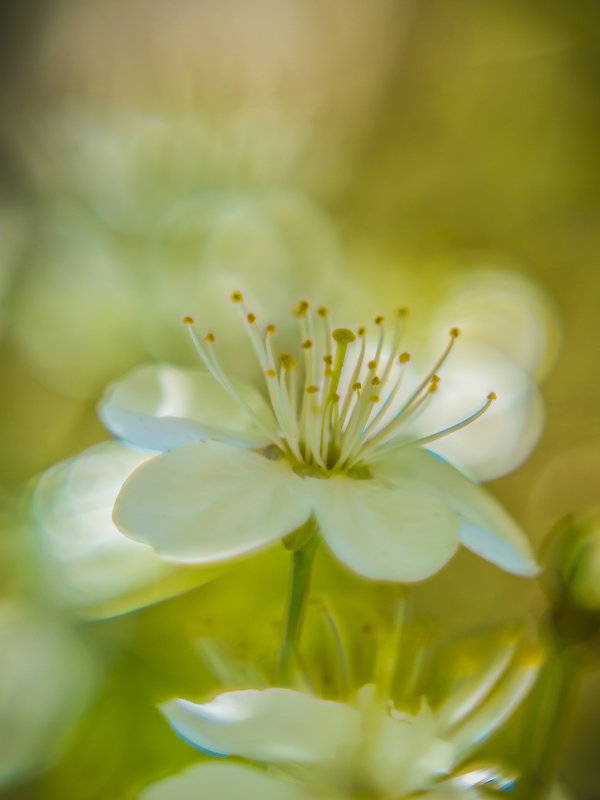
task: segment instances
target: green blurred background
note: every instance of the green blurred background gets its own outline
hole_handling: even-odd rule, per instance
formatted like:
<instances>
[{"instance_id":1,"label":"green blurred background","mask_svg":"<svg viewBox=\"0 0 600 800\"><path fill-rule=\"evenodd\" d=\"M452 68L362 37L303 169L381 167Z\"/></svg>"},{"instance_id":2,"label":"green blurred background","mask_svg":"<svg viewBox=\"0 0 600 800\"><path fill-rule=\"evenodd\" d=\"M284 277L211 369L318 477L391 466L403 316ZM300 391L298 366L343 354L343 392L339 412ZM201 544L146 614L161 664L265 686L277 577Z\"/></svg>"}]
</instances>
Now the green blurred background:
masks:
<instances>
[{"instance_id":1,"label":"green blurred background","mask_svg":"<svg viewBox=\"0 0 600 800\"><path fill-rule=\"evenodd\" d=\"M523 466L490 486L538 543L561 515L597 503L600 468L600 324L600 8L592 0L561 3L550 0L397 0L227 0L90 0L86 3L25 1L10 8L0 32L0 223L0 311L2 370L0 476L4 506L3 593L34 609L35 627L13 644L24 663L33 659L28 646L53 624L74 641L68 666L55 660L72 646L49 647L47 674L78 674L77 688L59 685L38 737L15 753L15 779L7 781L6 798L125 798L146 779L175 770L194 757L167 733L152 705L168 696L207 689L191 640L212 624L207 607L226 608L270 566L248 564L226 588L202 589L122 619L88 624L43 599L24 534L12 514L25 482L39 471L105 437L93 408L106 381L147 359L193 363L178 320L187 312L222 328L232 364L237 357L224 298L239 285L279 315L304 294L350 313L371 315L394 304L410 305L416 327L425 326L439 303L455 303L467 286L476 323L486 328L494 296L501 309L492 335L542 381L548 417L541 443ZM535 619L545 611L538 587L504 574L465 553L415 592L418 613L445 633L512 619ZM576 798L599 798L600 668L590 666L573 714L561 769ZM286 574L274 580L254 618L279 620ZM65 739L55 754L54 731Z\"/></svg>"}]
</instances>

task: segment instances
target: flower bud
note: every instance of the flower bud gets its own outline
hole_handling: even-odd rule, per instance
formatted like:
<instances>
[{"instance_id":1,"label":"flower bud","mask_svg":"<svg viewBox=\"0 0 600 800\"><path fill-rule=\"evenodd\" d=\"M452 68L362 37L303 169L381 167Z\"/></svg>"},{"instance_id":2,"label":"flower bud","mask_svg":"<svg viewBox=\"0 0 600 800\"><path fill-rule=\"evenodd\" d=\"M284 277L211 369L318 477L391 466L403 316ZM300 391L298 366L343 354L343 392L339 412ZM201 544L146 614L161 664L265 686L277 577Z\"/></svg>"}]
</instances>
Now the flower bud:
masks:
<instances>
[{"instance_id":1,"label":"flower bud","mask_svg":"<svg viewBox=\"0 0 600 800\"><path fill-rule=\"evenodd\" d=\"M600 612L600 508L595 508L586 512L575 514L571 514L564 518L552 529L544 546L542 556L545 568L545 585L551 595L568 596L571 602L587 610Z\"/></svg>"},{"instance_id":2,"label":"flower bud","mask_svg":"<svg viewBox=\"0 0 600 800\"><path fill-rule=\"evenodd\" d=\"M554 623L562 635L571 640L587 639L600 629L600 508L593 508L584 512L569 514L557 523L548 536L543 548L541 557L544 568L541 581L554 607Z\"/></svg>"}]
</instances>

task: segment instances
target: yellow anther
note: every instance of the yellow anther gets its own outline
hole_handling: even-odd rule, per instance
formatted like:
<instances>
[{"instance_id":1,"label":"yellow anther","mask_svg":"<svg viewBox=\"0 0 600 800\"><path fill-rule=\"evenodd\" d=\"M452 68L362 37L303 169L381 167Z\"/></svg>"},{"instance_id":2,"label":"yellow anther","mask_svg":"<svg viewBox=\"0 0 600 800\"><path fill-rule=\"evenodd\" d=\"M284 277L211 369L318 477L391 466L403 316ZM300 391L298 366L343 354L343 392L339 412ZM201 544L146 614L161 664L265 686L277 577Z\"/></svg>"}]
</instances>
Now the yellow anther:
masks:
<instances>
[{"instance_id":1,"label":"yellow anther","mask_svg":"<svg viewBox=\"0 0 600 800\"><path fill-rule=\"evenodd\" d=\"M370 370L374 370L377 366L377 361L375 360L370 360L367 365Z\"/></svg>"},{"instance_id":2,"label":"yellow anther","mask_svg":"<svg viewBox=\"0 0 600 800\"><path fill-rule=\"evenodd\" d=\"M440 379L440 377L436 374L434 374L431 379L431 382L436 384L439 383Z\"/></svg>"},{"instance_id":3,"label":"yellow anther","mask_svg":"<svg viewBox=\"0 0 600 800\"><path fill-rule=\"evenodd\" d=\"M371 385L376 386L380 384L381 382L380 378L378 376L374 376L371 380Z\"/></svg>"},{"instance_id":4,"label":"yellow anther","mask_svg":"<svg viewBox=\"0 0 600 800\"><path fill-rule=\"evenodd\" d=\"M301 317L305 316L308 311L310 307L310 303L306 300L302 300L297 305L294 312L297 317Z\"/></svg>"},{"instance_id":5,"label":"yellow anther","mask_svg":"<svg viewBox=\"0 0 600 800\"><path fill-rule=\"evenodd\" d=\"M270 324L266 326L266 332L269 334L273 334L276 332L276 328L275 325L271 324Z\"/></svg>"},{"instance_id":6,"label":"yellow anther","mask_svg":"<svg viewBox=\"0 0 600 800\"><path fill-rule=\"evenodd\" d=\"M494 392L490 392L487 399L491 401L493 401L497 399L497 394Z\"/></svg>"},{"instance_id":7,"label":"yellow anther","mask_svg":"<svg viewBox=\"0 0 600 800\"><path fill-rule=\"evenodd\" d=\"M366 333L366 327L362 326L360 326L357 330L358 335L360 336L364 336Z\"/></svg>"},{"instance_id":8,"label":"yellow anther","mask_svg":"<svg viewBox=\"0 0 600 800\"><path fill-rule=\"evenodd\" d=\"M336 403L339 402L340 397L339 396L337 393L334 393L334 394L329 397L331 398L329 398L332 403Z\"/></svg>"},{"instance_id":9,"label":"yellow anther","mask_svg":"<svg viewBox=\"0 0 600 800\"><path fill-rule=\"evenodd\" d=\"M436 392L437 391L439 387L437 382L433 382L429 385L428 390L428 392L432 394Z\"/></svg>"},{"instance_id":10,"label":"yellow anther","mask_svg":"<svg viewBox=\"0 0 600 800\"><path fill-rule=\"evenodd\" d=\"M328 354L323 356L323 360L326 365L331 366L333 362L333 358L332 355Z\"/></svg>"},{"instance_id":11,"label":"yellow anther","mask_svg":"<svg viewBox=\"0 0 600 800\"><path fill-rule=\"evenodd\" d=\"M330 367L326 367L323 373L324 377L331 377L333 373L333 371Z\"/></svg>"},{"instance_id":12,"label":"yellow anther","mask_svg":"<svg viewBox=\"0 0 600 800\"><path fill-rule=\"evenodd\" d=\"M375 403L379 402L380 399L378 395L373 395L369 397L369 401L373 403Z\"/></svg>"},{"instance_id":13,"label":"yellow anther","mask_svg":"<svg viewBox=\"0 0 600 800\"><path fill-rule=\"evenodd\" d=\"M313 345L313 343L310 339L306 339L303 343L302 341L301 347L306 350L311 349Z\"/></svg>"},{"instance_id":14,"label":"yellow anther","mask_svg":"<svg viewBox=\"0 0 600 800\"><path fill-rule=\"evenodd\" d=\"M325 306L321 306L317 308L317 313L320 317L324 317L328 316L328 310Z\"/></svg>"},{"instance_id":15,"label":"yellow anther","mask_svg":"<svg viewBox=\"0 0 600 800\"><path fill-rule=\"evenodd\" d=\"M255 323L256 319L256 317L252 312L248 313L246 318L247 318L248 323L252 324Z\"/></svg>"},{"instance_id":16,"label":"yellow anther","mask_svg":"<svg viewBox=\"0 0 600 800\"><path fill-rule=\"evenodd\" d=\"M314 394L318 392L318 387L314 385L309 385L306 389L306 393L309 394Z\"/></svg>"},{"instance_id":17,"label":"yellow anther","mask_svg":"<svg viewBox=\"0 0 600 800\"><path fill-rule=\"evenodd\" d=\"M187 325L193 325L195 321L193 317L188 315L182 318L182 324Z\"/></svg>"},{"instance_id":18,"label":"yellow anther","mask_svg":"<svg viewBox=\"0 0 600 800\"><path fill-rule=\"evenodd\" d=\"M397 315L403 317L408 315L410 310L406 307L399 307L396 311Z\"/></svg>"},{"instance_id":19,"label":"yellow anther","mask_svg":"<svg viewBox=\"0 0 600 800\"><path fill-rule=\"evenodd\" d=\"M355 334L351 330L344 328L336 328L332 333L332 337L337 343L344 344L348 344L354 342L356 338Z\"/></svg>"},{"instance_id":20,"label":"yellow anther","mask_svg":"<svg viewBox=\"0 0 600 800\"><path fill-rule=\"evenodd\" d=\"M404 352L399 355L399 363L403 364L404 363L408 362L410 359L410 355L408 352Z\"/></svg>"},{"instance_id":21,"label":"yellow anther","mask_svg":"<svg viewBox=\"0 0 600 800\"><path fill-rule=\"evenodd\" d=\"M243 296L241 292L239 291L233 291L230 296L231 301L234 303L241 303L243 300Z\"/></svg>"},{"instance_id":22,"label":"yellow anther","mask_svg":"<svg viewBox=\"0 0 600 800\"><path fill-rule=\"evenodd\" d=\"M362 388L362 384L359 382L355 382L352 386L352 390L354 391L358 391Z\"/></svg>"},{"instance_id":23,"label":"yellow anther","mask_svg":"<svg viewBox=\"0 0 600 800\"><path fill-rule=\"evenodd\" d=\"M280 363L283 369L288 370L292 369L295 363L293 358L289 354L283 353L280 356Z\"/></svg>"},{"instance_id":24,"label":"yellow anther","mask_svg":"<svg viewBox=\"0 0 600 800\"><path fill-rule=\"evenodd\" d=\"M204 337L204 341L211 343L214 343L216 340L214 335L212 332L208 332Z\"/></svg>"},{"instance_id":25,"label":"yellow anther","mask_svg":"<svg viewBox=\"0 0 600 800\"><path fill-rule=\"evenodd\" d=\"M271 369L266 370L266 376L273 378L276 377L276 373L275 370Z\"/></svg>"},{"instance_id":26,"label":"yellow anther","mask_svg":"<svg viewBox=\"0 0 600 800\"><path fill-rule=\"evenodd\" d=\"M460 330L458 327L454 327L450 329L449 334L452 338L457 338L460 334Z\"/></svg>"},{"instance_id":27,"label":"yellow anther","mask_svg":"<svg viewBox=\"0 0 600 800\"><path fill-rule=\"evenodd\" d=\"M377 325L381 325L384 321L384 317L380 315L379 315L375 317L374 322Z\"/></svg>"}]
</instances>

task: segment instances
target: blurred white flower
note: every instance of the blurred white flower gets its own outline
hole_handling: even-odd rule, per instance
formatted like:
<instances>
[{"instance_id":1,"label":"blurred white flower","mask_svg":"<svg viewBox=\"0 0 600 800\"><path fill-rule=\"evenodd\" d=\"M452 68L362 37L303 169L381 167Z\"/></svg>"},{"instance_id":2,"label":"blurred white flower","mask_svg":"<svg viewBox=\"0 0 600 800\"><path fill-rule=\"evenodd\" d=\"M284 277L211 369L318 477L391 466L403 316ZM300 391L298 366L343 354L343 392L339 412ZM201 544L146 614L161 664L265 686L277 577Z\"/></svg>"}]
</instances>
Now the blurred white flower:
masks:
<instances>
[{"instance_id":1,"label":"blurred white flower","mask_svg":"<svg viewBox=\"0 0 600 800\"><path fill-rule=\"evenodd\" d=\"M350 568L368 578L402 581L420 580L444 566L460 543L508 571L531 576L537 569L524 533L492 497L426 447L475 423L491 406L497 395L488 389L480 406L437 429L434 420L425 434L419 427L428 410L449 406L454 413L467 384L445 386L443 367L453 349L459 332L453 328L442 353L430 369L414 380L407 374L411 357L400 349L405 314L398 313L389 334L381 317L375 320L376 339L369 344L366 328L332 330L328 312L322 307L314 314L305 300L296 309L300 330L300 363L287 353L274 354L275 325L268 324L263 336L253 313L247 311L240 293L231 296L240 307L266 383L268 404L252 385L228 379L215 355L215 335L195 336L191 317L184 320L209 373L159 366L140 368L108 388L100 404L101 420L119 441L164 454L139 466L125 482L116 503L113 518L120 531L152 547L165 558L183 562L208 562L243 554L300 528L313 516L326 545ZM486 459L485 439L475 451L476 462Z\"/></svg>"},{"instance_id":2,"label":"blurred white flower","mask_svg":"<svg viewBox=\"0 0 600 800\"><path fill-rule=\"evenodd\" d=\"M184 569L162 559L149 547L122 536L112 523L112 508L122 484L131 471L147 460L149 456L135 453L111 442L106 442L90 448L79 456L63 461L43 473L36 482L32 493L31 510L34 529L40 534L36 541L39 571L46 589L63 603L87 615L99 617L122 613L177 594L211 579L215 574L214 570Z\"/></svg>"},{"instance_id":3,"label":"blurred white flower","mask_svg":"<svg viewBox=\"0 0 600 800\"><path fill-rule=\"evenodd\" d=\"M561 339L560 316L555 303L547 291L516 265L492 253L471 255L472 269L460 269L460 264L449 264L447 268L449 274L442 282L444 297L435 310L430 324L443 328L450 324L458 324L466 335L473 334L473 338L496 348L505 353L538 381L543 380L552 367L557 355Z\"/></svg>"},{"instance_id":4,"label":"blurred white flower","mask_svg":"<svg viewBox=\"0 0 600 800\"><path fill-rule=\"evenodd\" d=\"M234 756L271 767L268 772L258 772L250 766L222 764L200 764L148 788L139 796L145 800L192 797L210 800L267 797L276 800L336 799L364 796L390 799L431 793L440 798L478 798L477 787L510 789L514 782L498 768L482 764L464 766L464 762L513 712L531 688L542 662L539 649L517 648L515 642L506 649L502 648L475 679L460 685L457 691L433 713L424 699L417 714L402 713L378 699L374 685L362 686L353 705L327 701L287 689L244 690L224 693L201 705L178 698L160 707L175 733L187 743L208 755L221 757Z\"/></svg>"}]
</instances>

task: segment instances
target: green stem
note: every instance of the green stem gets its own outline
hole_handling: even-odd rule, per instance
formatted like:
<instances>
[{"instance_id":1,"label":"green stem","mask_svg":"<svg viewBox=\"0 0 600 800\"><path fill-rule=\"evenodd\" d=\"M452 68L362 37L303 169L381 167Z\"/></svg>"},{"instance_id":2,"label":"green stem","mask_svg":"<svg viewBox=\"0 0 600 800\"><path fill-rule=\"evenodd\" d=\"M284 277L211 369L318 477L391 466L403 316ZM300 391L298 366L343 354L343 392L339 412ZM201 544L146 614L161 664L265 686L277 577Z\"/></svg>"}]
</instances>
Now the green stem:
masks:
<instances>
[{"instance_id":1,"label":"green stem","mask_svg":"<svg viewBox=\"0 0 600 800\"><path fill-rule=\"evenodd\" d=\"M316 548L319 540L316 536L312 536L305 544L293 551L293 558L290 587L287 607L286 628L280 651L276 672L276 682L283 684L288 683L291 660L296 650L301 628L311 569Z\"/></svg>"}]
</instances>

